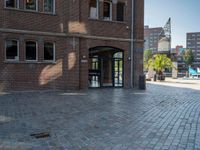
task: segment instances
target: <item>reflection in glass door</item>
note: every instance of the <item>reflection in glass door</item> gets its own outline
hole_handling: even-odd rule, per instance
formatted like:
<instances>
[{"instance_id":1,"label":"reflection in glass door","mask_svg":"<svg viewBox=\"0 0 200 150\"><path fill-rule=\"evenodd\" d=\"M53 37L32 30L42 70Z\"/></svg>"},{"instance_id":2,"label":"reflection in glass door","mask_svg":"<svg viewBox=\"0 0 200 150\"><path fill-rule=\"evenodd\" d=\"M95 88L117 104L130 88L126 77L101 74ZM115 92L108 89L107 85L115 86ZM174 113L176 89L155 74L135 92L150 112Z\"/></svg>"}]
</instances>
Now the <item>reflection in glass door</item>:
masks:
<instances>
[{"instance_id":1,"label":"reflection in glass door","mask_svg":"<svg viewBox=\"0 0 200 150\"><path fill-rule=\"evenodd\" d=\"M100 63L98 56L97 58L93 57L95 58L91 58L91 66L90 66L91 68L89 70L89 86L92 87L100 87L101 85L101 80L100 82L101 78L100 64L99 61Z\"/></svg>"},{"instance_id":2,"label":"reflection in glass door","mask_svg":"<svg viewBox=\"0 0 200 150\"><path fill-rule=\"evenodd\" d=\"M123 60L121 59L114 59L114 69L113 67L114 71L113 70L114 77L114 87L122 87L123 85Z\"/></svg>"}]
</instances>

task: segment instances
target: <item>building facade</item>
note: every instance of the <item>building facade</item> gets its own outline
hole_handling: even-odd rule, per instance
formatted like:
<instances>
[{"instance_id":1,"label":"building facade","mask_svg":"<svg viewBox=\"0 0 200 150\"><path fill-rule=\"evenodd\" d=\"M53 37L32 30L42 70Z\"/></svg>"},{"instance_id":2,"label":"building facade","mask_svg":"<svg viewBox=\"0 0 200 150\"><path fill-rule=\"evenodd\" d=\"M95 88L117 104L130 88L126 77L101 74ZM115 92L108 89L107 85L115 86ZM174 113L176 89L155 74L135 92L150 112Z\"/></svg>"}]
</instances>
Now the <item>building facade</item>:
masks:
<instances>
[{"instance_id":1,"label":"building facade","mask_svg":"<svg viewBox=\"0 0 200 150\"><path fill-rule=\"evenodd\" d=\"M160 35L163 30L163 28L161 27L149 28L149 26L144 26L144 39L145 41L144 45L144 49L148 49L154 51L152 52L157 52L158 50L158 43L160 39L159 38Z\"/></svg>"},{"instance_id":2,"label":"building facade","mask_svg":"<svg viewBox=\"0 0 200 150\"><path fill-rule=\"evenodd\" d=\"M172 49L171 53L172 57L173 55L172 60L177 61L178 68L176 69L178 69L178 73L180 73L185 74L188 70L188 69L183 59L183 55L185 50L187 49L185 48L181 45L177 45L176 47Z\"/></svg>"},{"instance_id":3,"label":"building facade","mask_svg":"<svg viewBox=\"0 0 200 150\"><path fill-rule=\"evenodd\" d=\"M143 74L143 51L144 1L142 0L58 0L2 0L0 3L0 57L0 86L1 90L12 89L22 90L33 89L49 89L53 88L60 89L86 89L90 87L122 87L129 88L138 86L139 75Z\"/></svg>"},{"instance_id":4,"label":"building facade","mask_svg":"<svg viewBox=\"0 0 200 150\"><path fill-rule=\"evenodd\" d=\"M194 58L194 63L193 61L192 67L196 68L199 67L200 67L200 32L190 32L192 33L187 33L186 42L187 42L186 45L187 48L192 50Z\"/></svg>"}]
</instances>

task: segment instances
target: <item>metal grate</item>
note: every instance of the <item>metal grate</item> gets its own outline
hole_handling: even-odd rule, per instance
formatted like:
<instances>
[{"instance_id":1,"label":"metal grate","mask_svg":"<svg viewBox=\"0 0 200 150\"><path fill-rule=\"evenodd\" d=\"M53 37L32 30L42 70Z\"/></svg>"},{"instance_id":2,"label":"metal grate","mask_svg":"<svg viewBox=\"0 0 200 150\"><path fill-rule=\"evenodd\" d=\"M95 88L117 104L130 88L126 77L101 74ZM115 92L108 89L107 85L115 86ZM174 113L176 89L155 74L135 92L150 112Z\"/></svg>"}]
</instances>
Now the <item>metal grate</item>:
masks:
<instances>
[{"instance_id":1,"label":"metal grate","mask_svg":"<svg viewBox=\"0 0 200 150\"><path fill-rule=\"evenodd\" d=\"M43 132L39 133L34 133L29 135L38 139L39 138L45 138L50 137L50 133L46 132Z\"/></svg>"}]
</instances>

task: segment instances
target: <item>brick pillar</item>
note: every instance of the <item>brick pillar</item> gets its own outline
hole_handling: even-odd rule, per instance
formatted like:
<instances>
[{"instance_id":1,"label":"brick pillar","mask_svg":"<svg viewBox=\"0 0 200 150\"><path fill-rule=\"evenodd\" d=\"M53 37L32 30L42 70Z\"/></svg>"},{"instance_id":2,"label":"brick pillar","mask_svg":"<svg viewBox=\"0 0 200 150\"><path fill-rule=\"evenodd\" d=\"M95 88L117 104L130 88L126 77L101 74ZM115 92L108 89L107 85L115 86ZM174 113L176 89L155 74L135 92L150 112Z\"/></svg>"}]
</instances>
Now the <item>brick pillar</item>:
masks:
<instances>
[{"instance_id":1,"label":"brick pillar","mask_svg":"<svg viewBox=\"0 0 200 150\"><path fill-rule=\"evenodd\" d=\"M25 45L25 41L23 36L20 36L19 41L19 55L20 53L19 58L20 61L25 61L25 49L26 51Z\"/></svg>"},{"instance_id":2,"label":"brick pillar","mask_svg":"<svg viewBox=\"0 0 200 150\"><path fill-rule=\"evenodd\" d=\"M38 47L37 45L38 49L37 52L38 60L39 62L43 61L44 55L44 43L43 38L40 37L38 41Z\"/></svg>"},{"instance_id":3,"label":"brick pillar","mask_svg":"<svg viewBox=\"0 0 200 150\"><path fill-rule=\"evenodd\" d=\"M88 83L88 69L89 63L88 65L89 61L89 54L88 45L85 43L89 42L85 39L81 39L80 42L80 54L79 58L80 66L80 89L87 89L89 84Z\"/></svg>"},{"instance_id":4,"label":"brick pillar","mask_svg":"<svg viewBox=\"0 0 200 150\"><path fill-rule=\"evenodd\" d=\"M80 21L80 2L78 1L70 0L69 3L69 8L68 6L69 10L69 21Z\"/></svg>"},{"instance_id":5,"label":"brick pillar","mask_svg":"<svg viewBox=\"0 0 200 150\"><path fill-rule=\"evenodd\" d=\"M115 21L117 20L117 0L113 0L112 7L112 20Z\"/></svg>"},{"instance_id":6,"label":"brick pillar","mask_svg":"<svg viewBox=\"0 0 200 150\"><path fill-rule=\"evenodd\" d=\"M103 5L104 7L103 3L104 4L103 0L99 0L99 19L103 19Z\"/></svg>"},{"instance_id":7,"label":"brick pillar","mask_svg":"<svg viewBox=\"0 0 200 150\"><path fill-rule=\"evenodd\" d=\"M134 29L135 34L134 38L136 39L136 42L134 42L134 86L137 87L138 87L139 78L140 77L138 76L143 74L143 50L144 28L144 0L136 0L135 5L135 23Z\"/></svg>"}]
</instances>

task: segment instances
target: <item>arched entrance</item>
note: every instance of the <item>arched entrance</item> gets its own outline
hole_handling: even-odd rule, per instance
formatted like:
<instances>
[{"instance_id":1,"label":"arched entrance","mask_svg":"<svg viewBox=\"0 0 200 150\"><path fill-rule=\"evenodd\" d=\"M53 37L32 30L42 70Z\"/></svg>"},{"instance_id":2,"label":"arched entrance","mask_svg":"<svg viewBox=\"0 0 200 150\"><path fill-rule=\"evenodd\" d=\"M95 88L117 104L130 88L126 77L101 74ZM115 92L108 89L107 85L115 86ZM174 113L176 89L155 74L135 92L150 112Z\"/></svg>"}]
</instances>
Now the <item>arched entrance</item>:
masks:
<instances>
[{"instance_id":1,"label":"arched entrance","mask_svg":"<svg viewBox=\"0 0 200 150\"><path fill-rule=\"evenodd\" d=\"M104 47L100 46L102 47L97 47L89 49L89 87L123 87L124 81L124 60L123 51L117 48L111 47Z\"/></svg>"}]
</instances>

